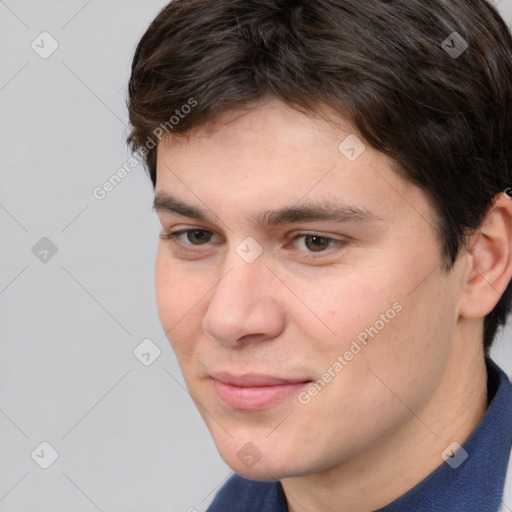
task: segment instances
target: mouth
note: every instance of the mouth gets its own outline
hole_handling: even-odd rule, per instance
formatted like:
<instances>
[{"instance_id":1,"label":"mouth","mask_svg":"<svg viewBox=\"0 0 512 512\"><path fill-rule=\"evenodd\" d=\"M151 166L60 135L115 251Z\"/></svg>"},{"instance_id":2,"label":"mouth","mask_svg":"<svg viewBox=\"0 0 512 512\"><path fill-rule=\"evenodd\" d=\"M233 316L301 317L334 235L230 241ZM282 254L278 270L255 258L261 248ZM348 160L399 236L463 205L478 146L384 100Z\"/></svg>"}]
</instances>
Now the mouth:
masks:
<instances>
[{"instance_id":1,"label":"mouth","mask_svg":"<svg viewBox=\"0 0 512 512\"><path fill-rule=\"evenodd\" d=\"M221 403L231 409L248 411L266 409L281 403L293 397L300 392L301 389L312 382L310 379L292 379L282 378L260 374L246 374L237 376L227 373L222 372L211 375L214 389Z\"/></svg>"}]
</instances>

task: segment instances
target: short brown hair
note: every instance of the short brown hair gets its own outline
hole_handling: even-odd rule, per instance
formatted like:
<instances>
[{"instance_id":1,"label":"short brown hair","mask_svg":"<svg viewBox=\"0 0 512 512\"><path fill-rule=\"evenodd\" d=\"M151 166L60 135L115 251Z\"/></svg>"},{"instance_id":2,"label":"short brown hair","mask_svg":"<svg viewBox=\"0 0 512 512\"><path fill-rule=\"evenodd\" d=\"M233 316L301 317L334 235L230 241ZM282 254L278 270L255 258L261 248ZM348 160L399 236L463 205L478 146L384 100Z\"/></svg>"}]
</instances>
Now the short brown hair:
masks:
<instances>
[{"instance_id":1,"label":"short brown hair","mask_svg":"<svg viewBox=\"0 0 512 512\"><path fill-rule=\"evenodd\" d=\"M512 39L508 28L496 10L483 0L173 0L154 20L138 44L133 61L128 103L132 131L127 141L134 152L141 152L154 186L156 182L156 160L155 133L182 135L217 118L220 114L254 105L271 96L305 113L316 114L325 106L349 121L368 144L393 158L398 174L421 188L428 196L438 217L437 230L445 272L451 269L468 235L479 227L496 195L512 185ZM512 288L510 282L500 301L484 321L484 348L488 352L499 327L504 325L511 308ZM452 48L463 50L459 56L448 50ZM184 116L183 105L193 105Z\"/></svg>"}]
</instances>

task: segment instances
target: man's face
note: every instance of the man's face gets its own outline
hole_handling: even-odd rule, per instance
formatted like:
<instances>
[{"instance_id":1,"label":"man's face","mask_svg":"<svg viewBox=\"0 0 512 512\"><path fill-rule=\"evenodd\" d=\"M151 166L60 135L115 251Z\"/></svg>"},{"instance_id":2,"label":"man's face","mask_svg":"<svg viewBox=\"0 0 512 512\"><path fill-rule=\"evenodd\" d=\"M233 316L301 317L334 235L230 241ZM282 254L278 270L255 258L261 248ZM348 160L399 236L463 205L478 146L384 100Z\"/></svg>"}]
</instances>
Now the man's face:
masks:
<instances>
[{"instance_id":1,"label":"man's face","mask_svg":"<svg viewBox=\"0 0 512 512\"><path fill-rule=\"evenodd\" d=\"M331 468L355 456L374 453L389 438L409 426L429 402L446 369L455 334L463 272L459 261L450 274L441 273L439 248L434 233L434 213L424 193L392 172L388 158L368 147L362 152L349 127L342 131L275 102L246 114L218 120L213 130L198 131L186 139L177 139L161 144L158 150L156 204L164 235L179 232L174 238L160 240L156 268L157 299L160 319L180 363L188 387L225 461L238 473L253 479L267 480L314 473Z\"/></svg>"}]
</instances>

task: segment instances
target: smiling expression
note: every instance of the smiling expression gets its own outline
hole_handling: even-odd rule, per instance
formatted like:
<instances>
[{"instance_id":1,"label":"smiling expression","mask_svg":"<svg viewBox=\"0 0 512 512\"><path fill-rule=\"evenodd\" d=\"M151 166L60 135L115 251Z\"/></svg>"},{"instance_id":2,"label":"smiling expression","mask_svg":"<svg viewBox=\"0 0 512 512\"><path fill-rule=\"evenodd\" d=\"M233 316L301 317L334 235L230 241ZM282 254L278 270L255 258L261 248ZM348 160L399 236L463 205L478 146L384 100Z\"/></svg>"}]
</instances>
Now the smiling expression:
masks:
<instances>
[{"instance_id":1,"label":"smiling expression","mask_svg":"<svg viewBox=\"0 0 512 512\"><path fill-rule=\"evenodd\" d=\"M440 271L440 250L434 231L434 212L423 191L394 174L388 158L367 146L355 161L339 145L354 133L347 124L343 129L293 110L276 100L241 116L224 115L210 127L159 144L155 206L162 228L156 266L157 299L160 319L178 359L189 390L225 461L238 473L254 479L274 479L323 471L383 445L392 434L418 421L409 410L421 411L431 401L448 363L455 332L463 270L457 263L449 275Z\"/></svg>"}]
</instances>

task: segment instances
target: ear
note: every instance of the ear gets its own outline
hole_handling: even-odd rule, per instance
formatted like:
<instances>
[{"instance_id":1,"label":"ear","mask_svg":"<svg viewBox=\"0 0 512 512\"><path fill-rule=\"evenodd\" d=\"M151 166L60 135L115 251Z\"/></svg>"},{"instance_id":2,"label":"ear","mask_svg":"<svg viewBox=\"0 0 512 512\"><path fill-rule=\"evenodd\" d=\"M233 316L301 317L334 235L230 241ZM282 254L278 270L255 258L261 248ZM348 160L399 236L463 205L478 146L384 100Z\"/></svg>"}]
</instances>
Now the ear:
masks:
<instances>
[{"instance_id":1,"label":"ear","mask_svg":"<svg viewBox=\"0 0 512 512\"><path fill-rule=\"evenodd\" d=\"M465 276L464 288L461 296L460 309L460 316L467 318L482 318L492 311L506 289L512 278L512 199L505 193L497 195L492 206L489 210L479 229L470 237L467 250L468 254L468 263Z\"/></svg>"}]
</instances>

